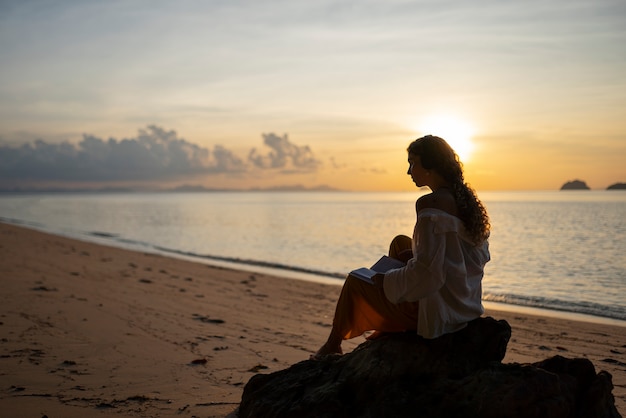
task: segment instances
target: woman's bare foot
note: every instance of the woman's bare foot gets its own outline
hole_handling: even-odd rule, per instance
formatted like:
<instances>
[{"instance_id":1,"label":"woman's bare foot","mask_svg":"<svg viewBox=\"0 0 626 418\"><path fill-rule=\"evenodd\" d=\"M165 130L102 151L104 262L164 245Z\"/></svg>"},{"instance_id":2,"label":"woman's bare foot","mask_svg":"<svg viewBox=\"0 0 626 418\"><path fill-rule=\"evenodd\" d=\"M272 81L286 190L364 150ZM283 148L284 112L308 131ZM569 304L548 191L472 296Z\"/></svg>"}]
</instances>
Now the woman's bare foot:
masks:
<instances>
[{"instance_id":1,"label":"woman's bare foot","mask_svg":"<svg viewBox=\"0 0 626 418\"><path fill-rule=\"evenodd\" d=\"M380 331L376 330L366 337L366 340L371 341L378 339L385 336L389 334L388 332Z\"/></svg>"},{"instance_id":2,"label":"woman's bare foot","mask_svg":"<svg viewBox=\"0 0 626 418\"><path fill-rule=\"evenodd\" d=\"M336 346L330 345L327 341L314 355L313 353L310 357L311 360L319 360L328 355L335 354L339 354L339 355L343 354L343 352L340 345Z\"/></svg>"}]
</instances>

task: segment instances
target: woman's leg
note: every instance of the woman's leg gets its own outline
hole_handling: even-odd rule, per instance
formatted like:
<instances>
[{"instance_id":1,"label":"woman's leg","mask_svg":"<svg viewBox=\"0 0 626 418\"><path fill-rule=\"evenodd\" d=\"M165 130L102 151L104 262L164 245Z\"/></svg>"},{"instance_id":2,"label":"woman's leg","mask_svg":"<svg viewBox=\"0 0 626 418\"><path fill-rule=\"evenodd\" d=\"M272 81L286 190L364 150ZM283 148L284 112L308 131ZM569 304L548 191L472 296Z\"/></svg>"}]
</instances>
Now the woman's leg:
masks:
<instances>
[{"instance_id":1,"label":"woman's leg","mask_svg":"<svg viewBox=\"0 0 626 418\"><path fill-rule=\"evenodd\" d=\"M412 239L405 235L398 235L391 241L389 249L389 257L402 261L406 263L412 256Z\"/></svg>"},{"instance_id":2,"label":"woman's leg","mask_svg":"<svg viewBox=\"0 0 626 418\"><path fill-rule=\"evenodd\" d=\"M352 276L348 276L345 281L336 308L331 331L327 341L315 355L320 356L333 353L341 353L341 342L345 339L357 337L368 331L375 330L379 332L401 332L409 330L415 330L417 326L417 303L409 303L393 304L386 297L383 290Z\"/></svg>"},{"instance_id":3,"label":"woman's leg","mask_svg":"<svg viewBox=\"0 0 626 418\"><path fill-rule=\"evenodd\" d=\"M331 331L327 341L315 355L320 356L333 353L341 353L341 341L362 335L366 331L375 330L381 332L398 332L417 329L417 303L392 304L384 295L384 291L352 276L348 276L345 281L337 304ZM392 241L389 256L394 257L400 252L411 248L411 239L405 236L398 236Z\"/></svg>"}]
</instances>

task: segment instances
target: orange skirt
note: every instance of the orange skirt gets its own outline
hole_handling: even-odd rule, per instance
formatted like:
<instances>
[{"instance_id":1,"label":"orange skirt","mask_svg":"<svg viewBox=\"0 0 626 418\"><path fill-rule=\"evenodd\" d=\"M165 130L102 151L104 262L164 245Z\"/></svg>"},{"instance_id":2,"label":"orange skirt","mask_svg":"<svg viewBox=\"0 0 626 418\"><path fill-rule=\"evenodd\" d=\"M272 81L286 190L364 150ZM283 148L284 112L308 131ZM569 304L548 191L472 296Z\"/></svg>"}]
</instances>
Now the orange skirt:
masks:
<instances>
[{"instance_id":1,"label":"orange skirt","mask_svg":"<svg viewBox=\"0 0 626 418\"><path fill-rule=\"evenodd\" d=\"M417 329L418 302L407 302L399 304L391 303L386 297L383 290L349 275L345 281L338 301L333 322L334 329L345 339L353 338L362 335L365 331L400 332ZM389 257L398 258L398 253L411 248L411 238L401 235L394 238L390 246Z\"/></svg>"}]
</instances>

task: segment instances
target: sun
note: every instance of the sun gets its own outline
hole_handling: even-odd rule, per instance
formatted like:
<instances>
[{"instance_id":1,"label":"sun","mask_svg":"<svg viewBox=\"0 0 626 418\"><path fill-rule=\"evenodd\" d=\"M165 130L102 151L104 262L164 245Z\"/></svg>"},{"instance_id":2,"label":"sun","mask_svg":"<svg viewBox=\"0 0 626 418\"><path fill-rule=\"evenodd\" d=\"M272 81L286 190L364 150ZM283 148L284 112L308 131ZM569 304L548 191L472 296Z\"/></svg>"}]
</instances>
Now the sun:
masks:
<instances>
[{"instance_id":1,"label":"sun","mask_svg":"<svg viewBox=\"0 0 626 418\"><path fill-rule=\"evenodd\" d=\"M446 140L459 156L461 162L466 162L470 159L474 146L472 139L474 131L470 124L459 118L448 115L433 115L425 118L417 125L417 130L423 135L433 135L438 136Z\"/></svg>"}]
</instances>

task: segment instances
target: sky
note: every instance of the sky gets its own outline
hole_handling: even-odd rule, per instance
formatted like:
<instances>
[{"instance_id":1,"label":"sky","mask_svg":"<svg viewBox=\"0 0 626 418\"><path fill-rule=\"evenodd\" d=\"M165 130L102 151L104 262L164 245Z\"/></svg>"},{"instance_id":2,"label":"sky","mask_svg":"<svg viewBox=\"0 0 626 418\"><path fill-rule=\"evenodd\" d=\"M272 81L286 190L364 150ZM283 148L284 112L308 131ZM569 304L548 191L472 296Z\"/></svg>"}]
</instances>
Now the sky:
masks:
<instances>
[{"instance_id":1,"label":"sky","mask_svg":"<svg viewBox=\"0 0 626 418\"><path fill-rule=\"evenodd\" d=\"M527 0L520 2L494 0L395 0L373 1L227 0L181 1L0 0L0 188L59 187L174 187L182 185L244 189L300 185L313 188L321 185L344 190L402 191L415 189L407 174L406 148L413 139L426 134L442 135L457 150L464 164L466 181L477 190L557 190L565 182L579 178L596 190L626 180L626 6L625 0Z\"/></svg>"}]
</instances>

